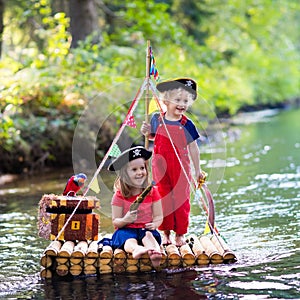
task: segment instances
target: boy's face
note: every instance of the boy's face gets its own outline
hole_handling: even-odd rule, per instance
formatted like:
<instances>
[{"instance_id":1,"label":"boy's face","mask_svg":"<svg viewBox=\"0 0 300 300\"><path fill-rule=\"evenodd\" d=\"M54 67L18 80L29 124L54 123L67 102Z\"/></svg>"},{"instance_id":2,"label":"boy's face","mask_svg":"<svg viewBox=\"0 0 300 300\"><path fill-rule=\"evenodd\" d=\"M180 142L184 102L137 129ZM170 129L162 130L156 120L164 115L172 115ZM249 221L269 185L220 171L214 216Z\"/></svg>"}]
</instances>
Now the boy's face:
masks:
<instances>
[{"instance_id":1,"label":"boy's face","mask_svg":"<svg viewBox=\"0 0 300 300\"><path fill-rule=\"evenodd\" d=\"M181 89L177 89L175 90L170 91L169 90L167 100L165 97L164 103L167 107L168 112L175 116L181 116L188 108L192 103L192 97L190 93L185 90Z\"/></svg>"}]
</instances>

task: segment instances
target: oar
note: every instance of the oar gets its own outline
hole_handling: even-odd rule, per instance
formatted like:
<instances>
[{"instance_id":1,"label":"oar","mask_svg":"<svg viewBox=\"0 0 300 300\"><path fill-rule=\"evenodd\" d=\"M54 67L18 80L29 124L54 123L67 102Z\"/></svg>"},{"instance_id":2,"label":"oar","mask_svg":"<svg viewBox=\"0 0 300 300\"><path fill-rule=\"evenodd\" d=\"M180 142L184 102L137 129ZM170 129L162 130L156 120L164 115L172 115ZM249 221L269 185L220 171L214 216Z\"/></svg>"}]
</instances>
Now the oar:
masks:
<instances>
[{"instance_id":1,"label":"oar","mask_svg":"<svg viewBox=\"0 0 300 300\"><path fill-rule=\"evenodd\" d=\"M209 232L209 229L212 234L214 233L219 234L219 232L216 226L215 221L215 211L213 198L211 193L205 182L206 180L207 174L204 172L202 172L203 176L201 180L199 180L198 185L196 189L195 195L196 197L201 199L202 200L202 204L205 210L208 217L204 231L205 234ZM203 196L205 196L206 202L204 201ZM208 204L208 206L207 206L206 201Z\"/></svg>"}]
</instances>

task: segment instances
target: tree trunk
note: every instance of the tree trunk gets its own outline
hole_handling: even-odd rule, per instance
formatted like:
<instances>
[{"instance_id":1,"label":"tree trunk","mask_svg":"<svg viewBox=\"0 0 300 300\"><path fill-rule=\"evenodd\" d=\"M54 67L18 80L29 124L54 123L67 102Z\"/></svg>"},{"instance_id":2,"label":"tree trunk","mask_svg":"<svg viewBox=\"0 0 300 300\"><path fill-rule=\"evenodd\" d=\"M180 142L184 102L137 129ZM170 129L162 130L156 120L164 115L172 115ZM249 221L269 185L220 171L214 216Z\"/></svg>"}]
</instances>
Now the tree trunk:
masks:
<instances>
[{"instance_id":1,"label":"tree trunk","mask_svg":"<svg viewBox=\"0 0 300 300\"><path fill-rule=\"evenodd\" d=\"M72 36L71 48L76 48L79 41L84 41L89 35L94 34L93 39L93 43L99 42L100 38L97 11L96 7L95 0L70 0L69 4L70 6L70 28Z\"/></svg>"},{"instance_id":2,"label":"tree trunk","mask_svg":"<svg viewBox=\"0 0 300 300\"><path fill-rule=\"evenodd\" d=\"M4 28L3 18L4 14L4 0L0 0L0 57L1 59L2 49L2 40Z\"/></svg>"},{"instance_id":3,"label":"tree trunk","mask_svg":"<svg viewBox=\"0 0 300 300\"><path fill-rule=\"evenodd\" d=\"M52 0L51 5L52 10L54 14L58 12L65 12L68 17L69 15L69 1L67 0Z\"/></svg>"}]
</instances>

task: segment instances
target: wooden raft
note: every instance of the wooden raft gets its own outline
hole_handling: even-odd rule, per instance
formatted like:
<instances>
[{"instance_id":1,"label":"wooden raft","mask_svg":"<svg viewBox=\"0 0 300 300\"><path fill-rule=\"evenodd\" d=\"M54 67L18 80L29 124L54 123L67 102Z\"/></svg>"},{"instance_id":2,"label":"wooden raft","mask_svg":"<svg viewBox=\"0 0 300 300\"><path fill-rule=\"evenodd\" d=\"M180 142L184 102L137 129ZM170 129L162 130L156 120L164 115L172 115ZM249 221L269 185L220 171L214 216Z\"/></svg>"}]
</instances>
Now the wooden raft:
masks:
<instances>
[{"instance_id":1,"label":"wooden raft","mask_svg":"<svg viewBox=\"0 0 300 300\"><path fill-rule=\"evenodd\" d=\"M120 249L114 250L109 246L98 245L98 241L80 241L76 243L69 241L53 241L45 250L40 260L42 269L40 274L42 278L51 278L56 275L60 276L73 275L71 276L116 273L125 273L148 272L154 270L148 254L144 254L140 259L133 259L132 255ZM180 247L173 245L169 245L165 247L160 247L163 255L160 266L156 270L190 267L198 265L200 266L212 264L231 263L236 261L236 256L229 248L221 236L202 236L199 238L195 235L190 235L187 239L187 244Z\"/></svg>"}]
</instances>

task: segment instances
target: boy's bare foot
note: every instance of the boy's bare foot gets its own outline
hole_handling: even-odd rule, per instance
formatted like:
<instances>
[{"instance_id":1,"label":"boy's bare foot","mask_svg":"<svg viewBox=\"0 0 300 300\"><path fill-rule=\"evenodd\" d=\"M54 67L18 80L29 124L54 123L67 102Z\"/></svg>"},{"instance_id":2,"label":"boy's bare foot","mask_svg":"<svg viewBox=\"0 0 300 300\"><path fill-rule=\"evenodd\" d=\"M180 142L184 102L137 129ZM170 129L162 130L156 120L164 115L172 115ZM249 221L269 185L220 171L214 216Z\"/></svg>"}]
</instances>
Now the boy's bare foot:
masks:
<instances>
[{"instance_id":1,"label":"boy's bare foot","mask_svg":"<svg viewBox=\"0 0 300 300\"><path fill-rule=\"evenodd\" d=\"M184 235L180 235L176 234L175 239L175 243L177 247L179 247L185 244L186 244L185 236Z\"/></svg>"},{"instance_id":2,"label":"boy's bare foot","mask_svg":"<svg viewBox=\"0 0 300 300\"><path fill-rule=\"evenodd\" d=\"M154 250L148 250L148 254L154 268L158 267L160 264L162 256L161 252L153 249Z\"/></svg>"},{"instance_id":3,"label":"boy's bare foot","mask_svg":"<svg viewBox=\"0 0 300 300\"><path fill-rule=\"evenodd\" d=\"M171 234L169 230L165 230L164 233L162 241L163 246L164 245L168 245L172 244L171 238L170 234Z\"/></svg>"}]
</instances>

